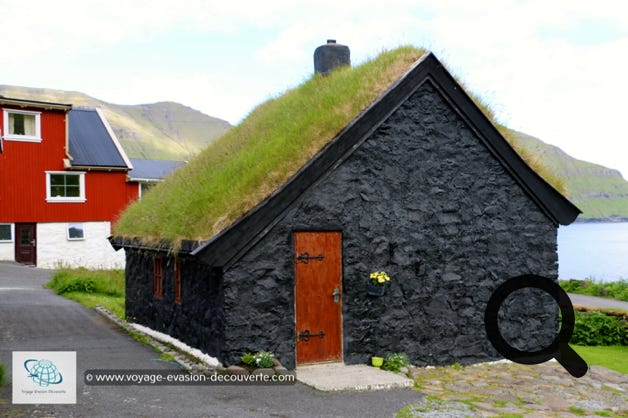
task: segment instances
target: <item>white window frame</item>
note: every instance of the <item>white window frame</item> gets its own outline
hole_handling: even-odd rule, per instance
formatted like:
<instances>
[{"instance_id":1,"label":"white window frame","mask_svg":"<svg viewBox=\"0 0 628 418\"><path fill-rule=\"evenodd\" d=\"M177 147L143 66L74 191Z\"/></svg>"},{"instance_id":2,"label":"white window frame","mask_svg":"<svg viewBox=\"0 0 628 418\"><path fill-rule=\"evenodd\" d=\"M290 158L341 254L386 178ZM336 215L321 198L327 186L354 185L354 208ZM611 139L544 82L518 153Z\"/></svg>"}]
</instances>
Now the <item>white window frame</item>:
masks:
<instances>
[{"instance_id":1,"label":"white window frame","mask_svg":"<svg viewBox=\"0 0 628 418\"><path fill-rule=\"evenodd\" d=\"M13 141L32 142L40 143L42 141L41 134L41 112L27 111L11 109L3 109L3 123L5 134L2 139ZM31 115L35 116L35 136L27 135L21 135L9 134L9 114L18 114Z\"/></svg>"},{"instance_id":2,"label":"white window frame","mask_svg":"<svg viewBox=\"0 0 628 418\"><path fill-rule=\"evenodd\" d=\"M66 236L68 241L80 241L85 240L85 228L84 223L80 222L75 222L73 223L68 223L67 225L66 232ZM70 228L74 226L80 226L80 230L82 231L82 236L80 237L70 237Z\"/></svg>"},{"instance_id":3,"label":"white window frame","mask_svg":"<svg viewBox=\"0 0 628 418\"><path fill-rule=\"evenodd\" d=\"M83 203L86 201L85 192L85 172L81 172L55 171L46 171L46 201L52 203ZM79 176L79 197L63 197L51 196L51 175L74 175Z\"/></svg>"},{"instance_id":4,"label":"white window frame","mask_svg":"<svg viewBox=\"0 0 628 418\"><path fill-rule=\"evenodd\" d=\"M0 223L0 225L9 225L10 227L10 233L11 237L9 240L1 239L0 238L0 243L10 243L14 242L14 224L10 223Z\"/></svg>"}]
</instances>

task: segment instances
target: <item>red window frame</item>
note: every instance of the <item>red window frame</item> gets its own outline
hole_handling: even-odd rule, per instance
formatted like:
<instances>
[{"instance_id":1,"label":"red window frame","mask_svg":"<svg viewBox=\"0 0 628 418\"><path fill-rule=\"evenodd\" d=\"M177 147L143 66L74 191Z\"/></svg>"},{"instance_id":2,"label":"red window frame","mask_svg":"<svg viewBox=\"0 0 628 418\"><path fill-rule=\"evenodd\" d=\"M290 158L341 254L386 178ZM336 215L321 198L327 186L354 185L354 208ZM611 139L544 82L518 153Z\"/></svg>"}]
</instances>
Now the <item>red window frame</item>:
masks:
<instances>
[{"instance_id":1,"label":"red window frame","mask_svg":"<svg viewBox=\"0 0 628 418\"><path fill-rule=\"evenodd\" d=\"M182 292L181 269L181 262L180 258L176 258L174 268L174 298L176 304L182 304Z\"/></svg>"},{"instance_id":2,"label":"red window frame","mask_svg":"<svg viewBox=\"0 0 628 418\"><path fill-rule=\"evenodd\" d=\"M155 297L159 298L163 298L163 255L156 255L153 260L153 293Z\"/></svg>"}]
</instances>

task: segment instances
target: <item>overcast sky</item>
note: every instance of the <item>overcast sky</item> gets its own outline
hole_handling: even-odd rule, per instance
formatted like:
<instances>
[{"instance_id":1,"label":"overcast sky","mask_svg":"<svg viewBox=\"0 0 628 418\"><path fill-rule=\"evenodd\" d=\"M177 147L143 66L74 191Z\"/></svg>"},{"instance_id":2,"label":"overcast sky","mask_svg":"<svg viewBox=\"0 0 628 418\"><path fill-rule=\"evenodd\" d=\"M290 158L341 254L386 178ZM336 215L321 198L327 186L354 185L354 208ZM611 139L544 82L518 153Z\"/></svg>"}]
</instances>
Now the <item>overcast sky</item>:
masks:
<instances>
[{"instance_id":1,"label":"overcast sky","mask_svg":"<svg viewBox=\"0 0 628 418\"><path fill-rule=\"evenodd\" d=\"M472 89L490 103L503 123L560 147L573 156L618 169L628 178L628 104L628 4L622 1L590 0L478 0L474 1L368 0L261 0L257 1L147 0L68 1L0 0L0 39L4 40L0 59L0 84L80 91L100 99L119 104L135 104L173 100L236 124L258 103L306 80L313 72L313 50L331 37L351 48L352 63L357 64L385 49L405 44L427 47Z\"/></svg>"}]
</instances>

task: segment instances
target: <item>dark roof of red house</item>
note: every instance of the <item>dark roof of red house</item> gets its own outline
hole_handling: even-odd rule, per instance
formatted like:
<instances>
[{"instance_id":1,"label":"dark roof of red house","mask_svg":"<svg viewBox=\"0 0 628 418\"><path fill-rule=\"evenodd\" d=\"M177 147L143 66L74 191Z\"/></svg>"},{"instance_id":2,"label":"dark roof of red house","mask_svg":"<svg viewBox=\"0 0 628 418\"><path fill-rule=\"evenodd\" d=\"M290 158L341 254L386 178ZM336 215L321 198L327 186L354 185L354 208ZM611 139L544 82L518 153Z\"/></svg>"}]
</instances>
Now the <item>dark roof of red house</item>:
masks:
<instances>
[{"instance_id":1,"label":"dark roof of red house","mask_svg":"<svg viewBox=\"0 0 628 418\"><path fill-rule=\"evenodd\" d=\"M131 181L158 181L164 179L169 174L186 163L183 161L160 160L140 159L130 159L133 168L129 173L129 177Z\"/></svg>"},{"instance_id":2,"label":"dark roof of red house","mask_svg":"<svg viewBox=\"0 0 628 418\"><path fill-rule=\"evenodd\" d=\"M69 144L70 164L71 168L85 168L118 169L127 170L133 168L104 117L98 109L74 108L69 113Z\"/></svg>"}]
</instances>

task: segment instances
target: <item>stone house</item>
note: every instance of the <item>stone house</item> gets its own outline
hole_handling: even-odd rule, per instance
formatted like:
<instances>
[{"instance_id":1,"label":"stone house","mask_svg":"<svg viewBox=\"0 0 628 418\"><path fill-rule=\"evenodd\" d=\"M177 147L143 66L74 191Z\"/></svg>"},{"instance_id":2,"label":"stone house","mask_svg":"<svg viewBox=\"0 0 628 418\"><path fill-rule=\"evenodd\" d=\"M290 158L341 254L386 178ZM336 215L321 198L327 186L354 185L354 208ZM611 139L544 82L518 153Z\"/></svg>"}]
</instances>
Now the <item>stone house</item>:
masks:
<instances>
[{"instance_id":1,"label":"stone house","mask_svg":"<svg viewBox=\"0 0 628 418\"><path fill-rule=\"evenodd\" d=\"M580 211L525 163L433 54L427 52L285 183L246 214L207 240L185 242L174 256L167 242L149 245L139 237L112 236L112 246L126 249L126 311L130 320L171 335L220 359L225 364L237 363L243 351L271 350L287 368L309 363L339 361L351 364L367 362L371 355L405 351L414 364L470 363L499 357L484 334L483 311L493 290L508 278L530 273L557 279L556 227L572 223ZM541 325L531 334L512 338L520 346L543 344L553 337L556 309L545 300L535 304L509 302L524 319L517 322ZM368 294L369 273L384 270L391 278L382 297ZM526 322L526 315L536 318Z\"/></svg>"}]
</instances>

